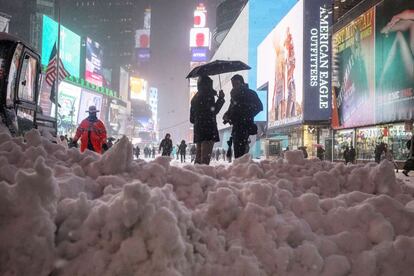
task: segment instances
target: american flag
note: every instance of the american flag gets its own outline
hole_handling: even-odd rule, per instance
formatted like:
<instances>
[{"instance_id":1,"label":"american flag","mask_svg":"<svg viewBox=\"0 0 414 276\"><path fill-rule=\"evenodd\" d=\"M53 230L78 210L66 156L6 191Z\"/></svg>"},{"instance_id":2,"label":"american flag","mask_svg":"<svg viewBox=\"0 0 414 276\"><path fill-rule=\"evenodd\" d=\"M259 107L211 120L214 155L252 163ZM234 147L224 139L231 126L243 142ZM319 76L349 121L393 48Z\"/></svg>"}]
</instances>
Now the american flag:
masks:
<instances>
[{"instance_id":1,"label":"american flag","mask_svg":"<svg viewBox=\"0 0 414 276\"><path fill-rule=\"evenodd\" d=\"M48 85L53 86L54 83L56 79L56 63L57 55L56 44L55 44L52 51L46 72L46 77L45 79ZM59 81L63 80L64 79L69 76L70 76L69 72L66 70L63 64L61 59L59 57Z\"/></svg>"}]
</instances>

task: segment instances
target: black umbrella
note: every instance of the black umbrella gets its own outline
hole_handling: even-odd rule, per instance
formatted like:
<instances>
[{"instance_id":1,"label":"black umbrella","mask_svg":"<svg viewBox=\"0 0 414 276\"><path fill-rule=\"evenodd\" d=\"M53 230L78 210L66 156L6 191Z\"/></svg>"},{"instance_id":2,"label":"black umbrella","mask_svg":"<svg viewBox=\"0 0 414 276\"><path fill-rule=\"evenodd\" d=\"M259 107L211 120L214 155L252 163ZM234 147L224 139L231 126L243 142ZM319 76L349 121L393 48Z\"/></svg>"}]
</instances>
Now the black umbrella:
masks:
<instances>
[{"instance_id":1,"label":"black umbrella","mask_svg":"<svg viewBox=\"0 0 414 276\"><path fill-rule=\"evenodd\" d=\"M251 67L240 61L220 60L215 60L215 61L199 66L195 67L187 76L186 78L193 78L205 75L215 75L219 74L232 72L251 69ZM219 77L220 82L220 86L221 88L221 84L220 75Z\"/></svg>"}]
</instances>

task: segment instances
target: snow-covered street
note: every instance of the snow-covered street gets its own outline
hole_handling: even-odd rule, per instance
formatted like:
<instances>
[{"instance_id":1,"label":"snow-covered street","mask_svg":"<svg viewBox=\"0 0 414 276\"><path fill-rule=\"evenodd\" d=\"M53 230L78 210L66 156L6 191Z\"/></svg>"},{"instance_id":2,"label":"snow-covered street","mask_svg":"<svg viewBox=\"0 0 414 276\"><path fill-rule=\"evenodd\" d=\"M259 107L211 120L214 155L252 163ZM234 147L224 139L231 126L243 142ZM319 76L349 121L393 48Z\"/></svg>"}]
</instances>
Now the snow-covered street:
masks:
<instances>
[{"instance_id":1,"label":"snow-covered street","mask_svg":"<svg viewBox=\"0 0 414 276\"><path fill-rule=\"evenodd\" d=\"M168 158L158 158L151 162L133 160L131 144L125 137L102 156L91 152L82 154L76 149L66 150L63 146L51 143L32 130L25 138L12 138L6 133L0 133L0 275L7 275L364 275L414 275L414 194L413 175L408 178L398 172L396 177L391 164L386 161L380 164L352 165L348 166L315 160L304 160L300 151L286 152L286 160L252 162L247 155L230 165L203 166L199 165L171 165Z\"/></svg>"}]
</instances>

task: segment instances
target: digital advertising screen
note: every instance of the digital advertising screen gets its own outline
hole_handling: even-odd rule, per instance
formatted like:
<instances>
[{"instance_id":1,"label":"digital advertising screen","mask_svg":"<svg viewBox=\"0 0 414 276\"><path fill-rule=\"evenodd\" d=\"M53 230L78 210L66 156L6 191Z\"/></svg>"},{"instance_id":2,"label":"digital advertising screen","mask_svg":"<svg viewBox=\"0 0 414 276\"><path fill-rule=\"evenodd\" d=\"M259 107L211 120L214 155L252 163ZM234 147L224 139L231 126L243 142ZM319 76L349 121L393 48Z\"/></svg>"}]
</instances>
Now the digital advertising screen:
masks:
<instances>
[{"instance_id":1,"label":"digital advertising screen","mask_svg":"<svg viewBox=\"0 0 414 276\"><path fill-rule=\"evenodd\" d=\"M81 94L81 88L73 85L66 82L61 82L59 86L58 93L58 102L60 106L58 109L58 117L57 121L59 134L71 134L75 132L77 127L79 109Z\"/></svg>"},{"instance_id":2,"label":"digital advertising screen","mask_svg":"<svg viewBox=\"0 0 414 276\"><path fill-rule=\"evenodd\" d=\"M248 79L249 87L255 90L258 88L257 81L257 49L260 44L273 29L297 2L297 0L249 0L248 25L248 63L251 68L248 72ZM268 117L263 113L267 113L267 108L255 117L255 121L261 121ZM267 106L267 102L262 101L263 107ZM258 96L262 99L265 99L264 94Z\"/></svg>"},{"instance_id":3,"label":"digital advertising screen","mask_svg":"<svg viewBox=\"0 0 414 276\"><path fill-rule=\"evenodd\" d=\"M135 100L139 100L146 101L147 99L147 81L141 78L134 77L130 77L130 99Z\"/></svg>"},{"instance_id":4,"label":"digital advertising screen","mask_svg":"<svg viewBox=\"0 0 414 276\"><path fill-rule=\"evenodd\" d=\"M208 48L198 47L200 48L191 48L191 61L194 62L207 62L208 60Z\"/></svg>"},{"instance_id":5,"label":"digital advertising screen","mask_svg":"<svg viewBox=\"0 0 414 276\"><path fill-rule=\"evenodd\" d=\"M80 78L80 72L81 40L80 36L76 34L70 30L61 25L60 34L60 57L66 70L73 76ZM44 15L43 17L42 36L41 65L47 66L49 62L52 51L55 44L57 48L58 34L58 23L49 17Z\"/></svg>"},{"instance_id":6,"label":"digital advertising screen","mask_svg":"<svg viewBox=\"0 0 414 276\"><path fill-rule=\"evenodd\" d=\"M150 29L139 29L141 30L136 30L135 37L135 48L150 48Z\"/></svg>"},{"instance_id":7,"label":"digital advertising screen","mask_svg":"<svg viewBox=\"0 0 414 276\"><path fill-rule=\"evenodd\" d=\"M148 62L150 59L150 49L148 48L138 48L137 47L136 52L137 63L140 64Z\"/></svg>"},{"instance_id":8,"label":"digital advertising screen","mask_svg":"<svg viewBox=\"0 0 414 276\"><path fill-rule=\"evenodd\" d=\"M279 23L258 47L258 70L257 75L258 87L268 85L268 126L270 127L293 124L302 122L303 118L303 22L299 22L303 20L303 1L299 1Z\"/></svg>"},{"instance_id":9,"label":"digital advertising screen","mask_svg":"<svg viewBox=\"0 0 414 276\"><path fill-rule=\"evenodd\" d=\"M120 100L116 99L111 99L109 102L109 106L108 121L111 135L117 135L123 126L122 125L122 124L126 123L122 121L124 120L122 113L124 111L122 110L127 108L127 107L126 103Z\"/></svg>"},{"instance_id":10,"label":"digital advertising screen","mask_svg":"<svg viewBox=\"0 0 414 276\"><path fill-rule=\"evenodd\" d=\"M333 87L333 103L332 124L334 128L345 128L373 124L375 119L374 116L375 100L375 55L373 49L375 49L375 8L372 8L367 11L356 18L343 28L333 35L333 50L339 63L337 75L339 87Z\"/></svg>"},{"instance_id":11,"label":"digital advertising screen","mask_svg":"<svg viewBox=\"0 0 414 276\"><path fill-rule=\"evenodd\" d=\"M82 120L88 117L89 113L87 112L89 108L89 106L93 106L92 105L96 106L97 110L101 111L103 96L89 91L84 89L82 89L80 104L78 120L78 124L79 124L83 121ZM100 116L100 114L98 114L98 119Z\"/></svg>"},{"instance_id":12,"label":"digital advertising screen","mask_svg":"<svg viewBox=\"0 0 414 276\"><path fill-rule=\"evenodd\" d=\"M127 101L129 97L128 92L129 94L129 81L130 83L129 77L129 73L122 67L120 67L120 82L119 93L120 97L122 100Z\"/></svg>"},{"instance_id":13,"label":"digital advertising screen","mask_svg":"<svg viewBox=\"0 0 414 276\"><path fill-rule=\"evenodd\" d=\"M103 84L103 73L102 69L103 51L99 43L87 37L86 40L86 56L85 77L86 81L101 87Z\"/></svg>"},{"instance_id":14,"label":"digital advertising screen","mask_svg":"<svg viewBox=\"0 0 414 276\"><path fill-rule=\"evenodd\" d=\"M210 29L208 28L192 28L190 31L190 46L191 48L204 47L210 47Z\"/></svg>"},{"instance_id":15,"label":"digital advertising screen","mask_svg":"<svg viewBox=\"0 0 414 276\"><path fill-rule=\"evenodd\" d=\"M382 123L403 120L409 120L413 118L414 108L414 5L414 1L410 0L385 0L376 6L375 23L375 35L376 41L375 45L376 55L375 64L376 68L375 73L376 90L375 101L375 119L376 123Z\"/></svg>"}]
</instances>

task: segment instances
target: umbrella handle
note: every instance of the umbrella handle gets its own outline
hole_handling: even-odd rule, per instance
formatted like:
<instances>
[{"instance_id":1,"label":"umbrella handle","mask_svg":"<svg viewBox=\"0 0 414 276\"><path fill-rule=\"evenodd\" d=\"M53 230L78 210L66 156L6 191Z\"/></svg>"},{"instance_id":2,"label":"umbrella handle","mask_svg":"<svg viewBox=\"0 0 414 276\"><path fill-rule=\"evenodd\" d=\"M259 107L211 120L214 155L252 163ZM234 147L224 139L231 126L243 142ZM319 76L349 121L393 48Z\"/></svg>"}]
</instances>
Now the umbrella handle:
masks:
<instances>
[{"instance_id":1,"label":"umbrella handle","mask_svg":"<svg viewBox=\"0 0 414 276\"><path fill-rule=\"evenodd\" d=\"M219 76L219 82L220 90L222 90L221 80L220 75L219 73L218 78Z\"/></svg>"}]
</instances>

